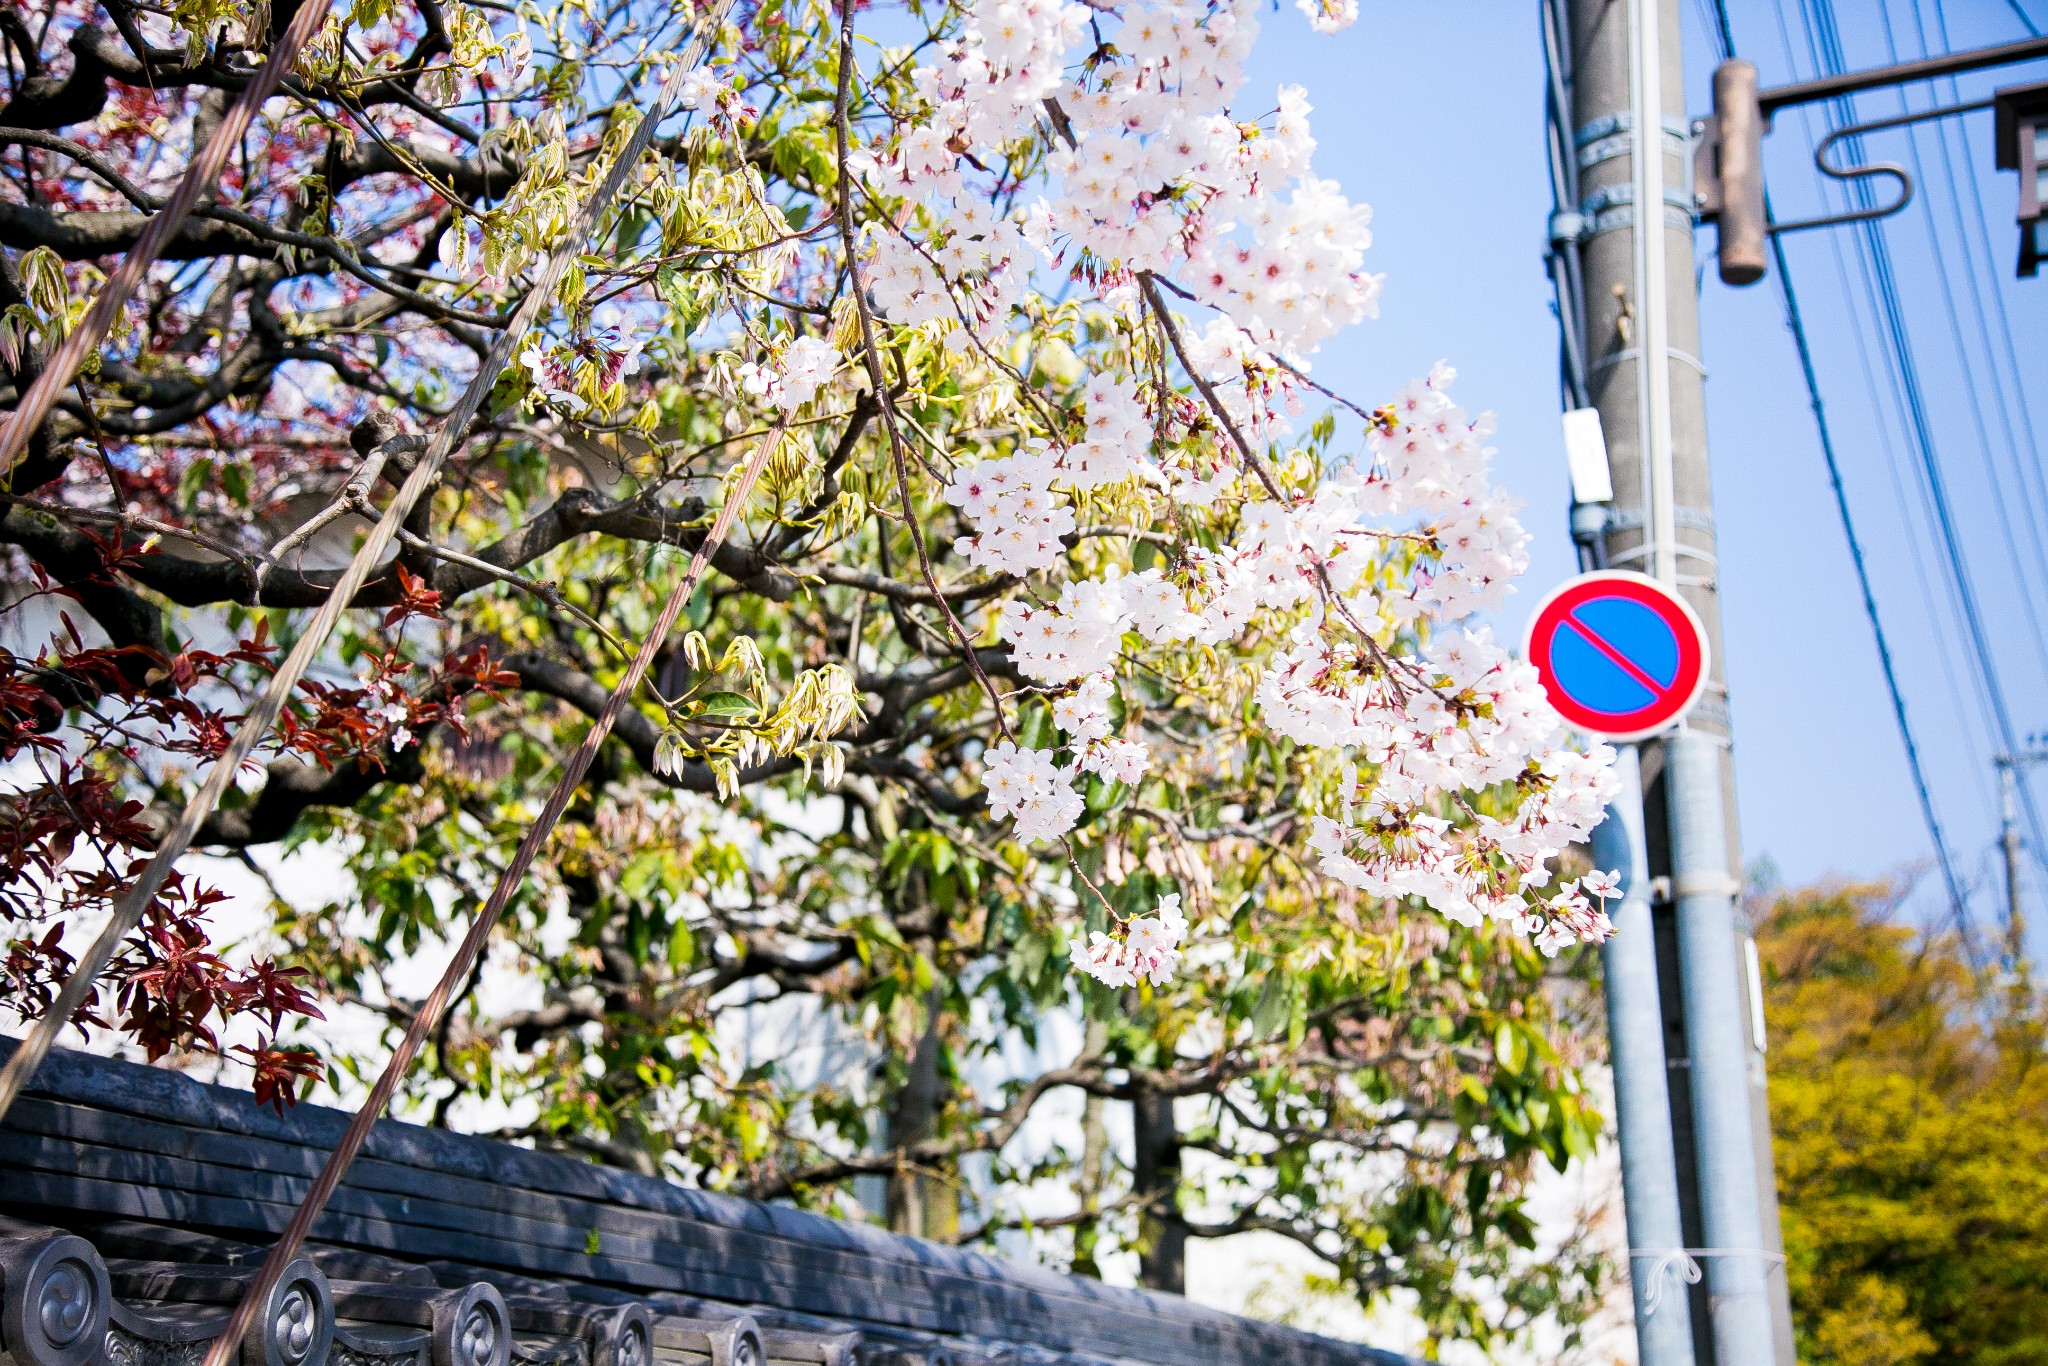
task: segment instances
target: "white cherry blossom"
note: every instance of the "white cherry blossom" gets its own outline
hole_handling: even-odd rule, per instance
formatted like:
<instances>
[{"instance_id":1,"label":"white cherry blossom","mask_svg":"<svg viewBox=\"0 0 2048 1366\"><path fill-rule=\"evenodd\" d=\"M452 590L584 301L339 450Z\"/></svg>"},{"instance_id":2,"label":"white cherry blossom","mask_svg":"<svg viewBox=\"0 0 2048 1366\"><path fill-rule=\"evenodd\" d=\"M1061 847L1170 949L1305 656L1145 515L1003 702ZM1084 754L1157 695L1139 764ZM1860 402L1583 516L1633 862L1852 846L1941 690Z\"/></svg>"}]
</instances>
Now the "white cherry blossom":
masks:
<instances>
[{"instance_id":1,"label":"white cherry blossom","mask_svg":"<svg viewBox=\"0 0 2048 1366\"><path fill-rule=\"evenodd\" d=\"M1032 282L1054 272L1071 282L1106 336L1148 335L1197 390L1182 392L1135 354L1056 385L1017 371L1031 418L952 455L945 496L963 530L952 546L971 574L1013 576L1026 586L989 621L1021 676L1047 693L1064 751L994 744L981 760L991 808L1028 841L1062 840L1083 816L1080 773L1135 786L1155 764L1141 713L1115 733L1111 700L1148 653L1185 648L1233 652L1256 672L1256 724L1345 774L1341 795L1316 813L1309 844L1326 876L1370 895L1418 899L1459 923L1503 922L1548 951L1612 932L1600 905L1614 885L1596 874L1545 892L1556 855L1591 832L1614 789L1608 749L1572 750L1534 675L1475 620L1500 608L1529 562L1516 504L1490 480L1492 422L1450 398L1455 372L1441 364L1369 413L1356 455L1280 480L1297 422L1309 416L1309 365L1331 335L1376 314L1382 280L1365 269L1371 213L1315 171L1311 104L1301 87L1248 91L1244 64L1261 22L1252 0L1196 5L970 0L964 38L926 54L911 76L921 104L857 167L865 182L905 207L861 236L868 295L883 318L960 350L1012 354L1011 320L1047 306ZM1167 981L1185 928L1177 903L1073 942L1074 963L1109 984ZM1134 509L1157 552L1122 568L1090 549L1100 519ZM1046 169L1007 216L992 208L990 170L1035 144ZM1356 0L1300 0L1312 27L1333 32L1356 19ZM773 381L796 389L793 366Z\"/></svg>"}]
</instances>

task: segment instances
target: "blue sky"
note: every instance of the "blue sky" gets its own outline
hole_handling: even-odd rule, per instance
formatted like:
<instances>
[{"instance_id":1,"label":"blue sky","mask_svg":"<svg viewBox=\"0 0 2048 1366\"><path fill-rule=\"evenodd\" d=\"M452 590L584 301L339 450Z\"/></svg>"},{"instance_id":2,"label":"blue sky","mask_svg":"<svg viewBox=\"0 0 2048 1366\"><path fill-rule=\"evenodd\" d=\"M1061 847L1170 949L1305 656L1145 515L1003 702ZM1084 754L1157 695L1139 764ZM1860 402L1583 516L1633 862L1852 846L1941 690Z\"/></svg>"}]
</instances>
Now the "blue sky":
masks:
<instances>
[{"instance_id":1,"label":"blue sky","mask_svg":"<svg viewBox=\"0 0 2048 1366\"><path fill-rule=\"evenodd\" d=\"M1317 169L1375 208L1372 268L1389 274L1382 318L1343 337L1318 360L1318 377L1356 394L1379 393L1445 357L1460 369L1459 398L1499 414L1499 475L1526 503L1535 564L1507 623L1516 628L1540 591L1572 572L1555 372L1556 334L1541 254L1550 198L1544 153L1542 49L1532 0L1363 0L1359 25L1334 39L1315 36L1290 8L1270 15L1254 63L1255 88L1299 81L1316 105ZM1775 282L1733 291L1712 278L1712 229L1702 229L1703 328L1744 855L1769 858L1785 882L1922 870L1932 856L1856 586ZM2013 280L2015 176L1992 169L1989 113L1872 138L1869 155L1903 160L1918 153L1920 198L1883 228L1939 461L2016 730L2048 732L2048 653L2036 625L2048 619L2048 564L2043 564L2039 458L2026 429L2048 444L2048 278ZM2001 903L1991 740L1884 363L1854 237L1838 229L1787 239L1847 486L1937 803L1981 926ZM2009 0L1834 0L1848 69L2027 36ZM1807 26L1827 1L1763 0L1729 0L1737 46L1770 85L1815 74ZM1822 212L1810 150L1827 128L1819 111L1781 116L1766 151L1781 218ZM1689 108L1703 114L1714 56L1703 24L1708 0L1683 0ZM1995 87L2048 79L2048 61L1960 79L1962 99L1983 98ZM1859 121L1900 112L1899 94L1859 98ZM1906 96L1915 109L1954 102L1957 91L1921 87ZM1923 913L1942 905L1930 876L1914 902ZM2035 947L2048 942L2048 917L2035 897ZM2048 0L2020 0L2046 26ZM2036 786L2048 812L2048 772Z\"/></svg>"}]
</instances>

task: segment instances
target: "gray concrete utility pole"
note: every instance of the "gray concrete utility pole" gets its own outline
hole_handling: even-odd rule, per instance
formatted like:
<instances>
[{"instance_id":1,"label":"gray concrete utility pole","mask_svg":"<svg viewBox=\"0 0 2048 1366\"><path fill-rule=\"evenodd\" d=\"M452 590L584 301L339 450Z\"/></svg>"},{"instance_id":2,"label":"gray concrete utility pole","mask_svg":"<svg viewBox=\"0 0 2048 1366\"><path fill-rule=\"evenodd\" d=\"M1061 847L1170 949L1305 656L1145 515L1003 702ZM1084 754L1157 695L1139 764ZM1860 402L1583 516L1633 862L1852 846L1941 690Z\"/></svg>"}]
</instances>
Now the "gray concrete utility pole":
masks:
<instances>
[{"instance_id":1,"label":"gray concrete utility pole","mask_svg":"<svg viewBox=\"0 0 2048 1366\"><path fill-rule=\"evenodd\" d=\"M1673 1119L1692 1253L1705 1271L1704 1289L1691 1296L1699 1361L1725 1366L1795 1366L1770 1146L1754 950L1740 903L1741 867L1734 815L1731 731L1723 664L1694 266L1694 208L1677 0L1568 0L1573 146L1577 168L1586 388L1605 432L1614 497L1603 558L1613 568L1639 570L1679 589L1707 626L1713 654L1709 689L1679 730L1641 747L1652 874L1668 879L1657 943L1667 1027Z\"/></svg>"}]
</instances>

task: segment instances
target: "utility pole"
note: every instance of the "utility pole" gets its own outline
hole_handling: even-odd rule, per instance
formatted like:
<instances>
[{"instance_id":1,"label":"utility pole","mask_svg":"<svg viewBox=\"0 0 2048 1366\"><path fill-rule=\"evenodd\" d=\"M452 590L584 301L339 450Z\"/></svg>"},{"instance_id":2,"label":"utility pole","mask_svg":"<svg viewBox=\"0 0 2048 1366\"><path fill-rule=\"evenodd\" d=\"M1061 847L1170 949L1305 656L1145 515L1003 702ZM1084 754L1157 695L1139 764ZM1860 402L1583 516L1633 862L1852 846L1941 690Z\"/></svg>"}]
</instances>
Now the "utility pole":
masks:
<instances>
[{"instance_id":1,"label":"utility pole","mask_svg":"<svg viewBox=\"0 0 2048 1366\"><path fill-rule=\"evenodd\" d=\"M1615 508L1605 526L1604 563L1649 574L1680 591L1706 625L1713 653L1709 688L1679 730L1641 747L1650 871L1669 879L1656 934L1671 1077L1669 1106L1690 1248L1631 1248L1638 1278L1696 1257L1706 1276L1691 1331L1698 1361L1723 1366L1794 1366L1777 1212L1751 946L1739 903L1741 861L1735 838L1731 733L1723 665L1693 255L1692 129L1684 111L1678 0L1566 0L1570 145L1578 202L1570 236L1581 384L1604 429ZM1660 1313L1682 1302L1671 1284L1658 1302Z\"/></svg>"},{"instance_id":2,"label":"utility pole","mask_svg":"<svg viewBox=\"0 0 2048 1366\"><path fill-rule=\"evenodd\" d=\"M1998 765L2001 783L2002 842L2007 893L2006 955L2009 967L2016 968L2021 958L2024 939L2019 873L2020 855L2020 840L2017 827L2017 776L2011 756L2000 755Z\"/></svg>"},{"instance_id":3,"label":"utility pole","mask_svg":"<svg viewBox=\"0 0 2048 1366\"><path fill-rule=\"evenodd\" d=\"M2018 790L2023 768L2048 763L2048 749L2031 748L2014 753L1998 754L1994 760L1999 773L2001 793L2001 837L2007 896L2004 960L2008 970L2017 971L2026 953L2023 904L2020 872L2022 845L2018 827ZM2038 737L2030 737L2030 743L2038 744Z\"/></svg>"}]
</instances>

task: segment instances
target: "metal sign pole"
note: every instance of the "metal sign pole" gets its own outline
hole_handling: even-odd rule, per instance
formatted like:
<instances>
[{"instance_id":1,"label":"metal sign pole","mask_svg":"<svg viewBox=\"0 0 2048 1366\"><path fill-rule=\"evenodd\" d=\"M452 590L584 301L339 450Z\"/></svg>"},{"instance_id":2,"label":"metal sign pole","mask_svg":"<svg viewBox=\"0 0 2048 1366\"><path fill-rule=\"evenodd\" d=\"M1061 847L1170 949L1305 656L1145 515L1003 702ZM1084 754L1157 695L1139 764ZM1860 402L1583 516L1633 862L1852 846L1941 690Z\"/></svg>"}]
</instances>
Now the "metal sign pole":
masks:
<instances>
[{"instance_id":1,"label":"metal sign pole","mask_svg":"<svg viewBox=\"0 0 2048 1366\"><path fill-rule=\"evenodd\" d=\"M1616 934L1603 946L1602 957L1640 1366L1694 1366L1696 1355L1684 1283L1698 1279L1698 1270L1685 1251L1651 907L1638 751L1631 745L1621 749L1617 770L1623 785L1592 841L1596 865L1621 872L1622 898L1613 915Z\"/></svg>"}]
</instances>

